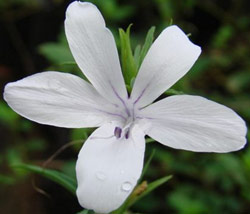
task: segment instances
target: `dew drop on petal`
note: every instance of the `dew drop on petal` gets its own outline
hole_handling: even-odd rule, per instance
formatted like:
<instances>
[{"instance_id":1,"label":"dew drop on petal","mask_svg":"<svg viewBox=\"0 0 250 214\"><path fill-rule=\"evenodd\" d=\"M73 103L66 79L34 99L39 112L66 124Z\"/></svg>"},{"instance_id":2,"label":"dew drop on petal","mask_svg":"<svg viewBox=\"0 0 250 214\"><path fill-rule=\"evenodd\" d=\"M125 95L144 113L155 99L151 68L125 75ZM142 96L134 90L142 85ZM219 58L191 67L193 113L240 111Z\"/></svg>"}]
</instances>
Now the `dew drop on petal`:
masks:
<instances>
[{"instance_id":1,"label":"dew drop on petal","mask_svg":"<svg viewBox=\"0 0 250 214\"><path fill-rule=\"evenodd\" d=\"M97 179L102 181L106 179L106 176L103 172L99 171L97 172L96 173L96 177Z\"/></svg>"},{"instance_id":2,"label":"dew drop on petal","mask_svg":"<svg viewBox=\"0 0 250 214\"><path fill-rule=\"evenodd\" d=\"M133 185L129 182L124 182L121 187L121 190L127 192L131 190L132 186Z\"/></svg>"}]
</instances>

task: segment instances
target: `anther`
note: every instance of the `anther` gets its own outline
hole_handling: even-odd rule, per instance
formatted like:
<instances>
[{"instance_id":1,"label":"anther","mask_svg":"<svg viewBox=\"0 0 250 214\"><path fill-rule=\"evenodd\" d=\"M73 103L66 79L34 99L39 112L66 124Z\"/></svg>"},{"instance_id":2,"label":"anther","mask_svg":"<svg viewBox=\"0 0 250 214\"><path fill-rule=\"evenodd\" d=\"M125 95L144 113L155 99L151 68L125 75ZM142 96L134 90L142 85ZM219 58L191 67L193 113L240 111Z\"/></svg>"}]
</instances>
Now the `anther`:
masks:
<instances>
[{"instance_id":1,"label":"anther","mask_svg":"<svg viewBox=\"0 0 250 214\"><path fill-rule=\"evenodd\" d=\"M117 139L121 137L122 129L119 127L115 127L114 134Z\"/></svg>"},{"instance_id":2,"label":"anther","mask_svg":"<svg viewBox=\"0 0 250 214\"><path fill-rule=\"evenodd\" d=\"M128 129L125 134L125 138L128 139L129 137L129 129Z\"/></svg>"}]
</instances>

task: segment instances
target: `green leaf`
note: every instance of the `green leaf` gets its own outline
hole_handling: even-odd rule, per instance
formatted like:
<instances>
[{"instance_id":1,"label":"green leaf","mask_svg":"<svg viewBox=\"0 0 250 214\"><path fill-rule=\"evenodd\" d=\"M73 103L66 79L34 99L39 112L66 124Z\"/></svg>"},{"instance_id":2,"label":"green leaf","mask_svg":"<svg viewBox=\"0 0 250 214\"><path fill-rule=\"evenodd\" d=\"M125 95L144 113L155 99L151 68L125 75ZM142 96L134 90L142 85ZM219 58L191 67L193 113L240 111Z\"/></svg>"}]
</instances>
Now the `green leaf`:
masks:
<instances>
[{"instance_id":1,"label":"green leaf","mask_svg":"<svg viewBox=\"0 0 250 214\"><path fill-rule=\"evenodd\" d=\"M141 45L137 45L134 51L134 60L136 65L137 71L139 70L140 62L141 47Z\"/></svg>"},{"instance_id":2,"label":"green leaf","mask_svg":"<svg viewBox=\"0 0 250 214\"><path fill-rule=\"evenodd\" d=\"M128 29L127 27L126 33L123 29L119 29L119 32L121 44L121 58L122 70L126 85L130 85L130 82L132 78L136 76L137 72L136 66L132 52L130 40L130 29L132 25L129 25Z\"/></svg>"},{"instance_id":3,"label":"green leaf","mask_svg":"<svg viewBox=\"0 0 250 214\"><path fill-rule=\"evenodd\" d=\"M143 178L152 160L155 154L155 149L154 149L151 154L144 167L142 172L140 180Z\"/></svg>"},{"instance_id":4,"label":"green leaf","mask_svg":"<svg viewBox=\"0 0 250 214\"><path fill-rule=\"evenodd\" d=\"M122 70L126 85L131 85L132 81L136 76L140 66L143 60L152 44L154 37L155 28L154 26L150 28L145 39L144 45L143 46L137 45L133 54L130 41L130 30L132 25L129 25L129 26L126 31L126 33L123 29L119 29L120 40L121 44L121 58Z\"/></svg>"},{"instance_id":5,"label":"green leaf","mask_svg":"<svg viewBox=\"0 0 250 214\"><path fill-rule=\"evenodd\" d=\"M55 170L47 169L43 168L38 166L20 163L19 163L11 166L11 167L16 168L22 169L27 171L36 173L45 177L51 180L60 185L69 191L74 195L75 195L76 189L76 180L72 178L61 172Z\"/></svg>"},{"instance_id":6,"label":"green leaf","mask_svg":"<svg viewBox=\"0 0 250 214\"><path fill-rule=\"evenodd\" d=\"M146 37L145 42L141 50L140 59L139 58L139 63L138 66L137 64L138 70L147 53L153 42L154 38L155 26L152 26L149 30Z\"/></svg>"}]
</instances>

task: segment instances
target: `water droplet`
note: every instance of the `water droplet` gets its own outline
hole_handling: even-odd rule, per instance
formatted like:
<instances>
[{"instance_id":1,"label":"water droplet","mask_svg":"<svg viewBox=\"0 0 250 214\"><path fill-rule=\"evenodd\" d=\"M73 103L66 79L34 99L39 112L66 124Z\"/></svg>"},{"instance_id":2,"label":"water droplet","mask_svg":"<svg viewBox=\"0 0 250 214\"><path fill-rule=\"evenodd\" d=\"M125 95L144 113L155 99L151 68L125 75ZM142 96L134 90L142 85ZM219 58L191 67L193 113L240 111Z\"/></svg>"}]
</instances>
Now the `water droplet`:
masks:
<instances>
[{"instance_id":1,"label":"water droplet","mask_svg":"<svg viewBox=\"0 0 250 214\"><path fill-rule=\"evenodd\" d=\"M102 172L96 172L96 177L97 179L102 181L106 179L106 175Z\"/></svg>"},{"instance_id":2,"label":"water droplet","mask_svg":"<svg viewBox=\"0 0 250 214\"><path fill-rule=\"evenodd\" d=\"M126 192L130 191L132 187L132 184L129 182L124 182L121 187L122 190Z\"/></svg>"},{"instance_id":3,"label":"water droplet","mask_svg":"<svg viewBox=\"0 0 250 214\"><path fill-rule=\"evenodd\" d=\"M121 170L120 173L123 174L126 172L123 170Z\"/></svg>"}]
</instances>

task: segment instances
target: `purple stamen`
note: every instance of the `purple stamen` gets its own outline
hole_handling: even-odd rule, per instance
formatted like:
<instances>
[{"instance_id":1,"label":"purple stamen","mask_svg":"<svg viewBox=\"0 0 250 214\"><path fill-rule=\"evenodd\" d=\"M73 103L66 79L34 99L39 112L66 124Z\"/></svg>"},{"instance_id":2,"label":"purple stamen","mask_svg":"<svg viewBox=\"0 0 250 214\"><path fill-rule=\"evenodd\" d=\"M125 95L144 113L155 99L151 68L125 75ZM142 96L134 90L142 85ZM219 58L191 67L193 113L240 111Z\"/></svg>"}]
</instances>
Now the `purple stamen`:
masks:
<instances>
[{"instance_id":1,"label":"purple stamen","mask_svg":"<svg viewBox=\"0 0 250 214\"><path fill-rule=\"evenodd\" d=\"M125 138L128 139L129 137L129 129L128 129L125 135Z\"/></svg>"},{"instance_id":2,"label":"purple stamen","mask_svg":"<svg viewBox=\"0 0 250 214\"><path fill-rule=\"evenodd\" d=\"M119 127L115 127L114 134L117 139L121 137L122 129Z\"/></svg>"}]
</instances>

